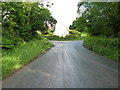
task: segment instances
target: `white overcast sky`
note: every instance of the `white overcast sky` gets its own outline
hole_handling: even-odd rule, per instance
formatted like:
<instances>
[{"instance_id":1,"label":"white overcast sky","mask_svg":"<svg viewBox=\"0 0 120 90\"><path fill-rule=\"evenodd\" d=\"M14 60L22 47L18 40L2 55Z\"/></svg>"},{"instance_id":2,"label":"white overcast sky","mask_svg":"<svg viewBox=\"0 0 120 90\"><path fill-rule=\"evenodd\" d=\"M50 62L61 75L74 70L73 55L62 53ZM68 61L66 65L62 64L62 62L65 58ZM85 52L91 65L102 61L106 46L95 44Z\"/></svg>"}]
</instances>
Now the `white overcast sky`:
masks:
<instances>
[{"instance_id":1,"label":"white overcast sky","mask_svg":"<svg viewBox=\"0 0 120 90\"><path fill-rule=\"evenodd\" d=\"M77 14L77 5L80 0L49 0L49 1L54 3L55 4L51 6L50 11L52 12L52 16L56 19L58 23L56 25L56 30L55 30L58 34L62 34L66 31L68 30L65 28L69 28L69 27L72 23L74 19L75 21Z\"/></svg>"},{"instance_id":2,"label":"white overcast sky","mask_svg":"<svg viewBox=\"0 0 120 90\"><path fill-rule=\"evenodd\" d=\"M79 0L51 0L54 4L51 8L51 9L53 12L52 11L52 16L57 19L57 21L63 24L68 27L76 17L77 15L77 11L76 13L77 9L77 5Z\"/></svg>"}]
</instances>

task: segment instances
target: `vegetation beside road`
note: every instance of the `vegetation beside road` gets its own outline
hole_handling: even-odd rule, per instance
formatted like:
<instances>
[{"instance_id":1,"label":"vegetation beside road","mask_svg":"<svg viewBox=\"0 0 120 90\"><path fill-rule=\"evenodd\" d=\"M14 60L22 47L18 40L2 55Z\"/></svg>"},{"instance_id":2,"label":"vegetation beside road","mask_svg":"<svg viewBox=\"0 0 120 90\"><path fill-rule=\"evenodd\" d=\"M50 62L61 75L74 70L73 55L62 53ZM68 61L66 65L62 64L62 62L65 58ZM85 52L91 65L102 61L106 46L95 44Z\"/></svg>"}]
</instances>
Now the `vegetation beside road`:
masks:
<instances>
[{"instance_id":1,"label":"vegetation beside road","mask_svg":"<svg viewBox=\"0 0 120 90\"><path fill-rule=\"evenodd\" d=\"M68 41L73 40L71 41L76 40L82 40L86 37L89 36L87 33L83 32L79 32L75 30L68 30L69 32L69 34L64 37L60 37L56 35L52 34L50 34L44 35L44 37L50 40L61 41Z\"/></svg>"},{"instance_id":2,"label":"vegetation beside road","mask_svg":"<svg viewBox=\"0 0 120 90\"><path fill-rule=\"evenodd\" d=\"M87 48L97 53L106 57L115 61L119 61L118 57L119 57L118 49L119 41L118 43L118 38L110 38L96 37L87 37L89 38L85 38L83 45Z\"/></svg>"},{"instance_id":3,"label":"vegetation beside road","mask_svg":"<svg viewBox=\"0 0 120 90\"><path fill-rule=\"evenodd\" d=\"M78 10L77 12L79 16L79 17L75 18L77 19L73 21L72 25L70 25L69 29L76 30L80 32L85 32L89 34L89 37L85 38L84 41L83 45L89 49L96 52L96 53L100 53L99 54L116 61L120 61L118 59L119 56L118 53L118 49L119 43L118 39L120 36L120 24L119 26L120 20L120 9L119 11L120 6L120 2L79 2L77 6L78 6ZM85 10L81 10L81 8L83 9Z\"/></svg>"},{"instance_id":4,"label":"vegetation beside road","mask_svg":"<svg viewBox=\"0 0 120 90\"><path fill-rule=\"evenodd\" d=\"M33 38L37 37L37 31L40 31L42 35L43 33L49 29L48 24L52 26L51 27L55 28L54 27L57 21L51 16L51 14L48 9L44 8L44 7L41 3L29 2L3 2L2 5L2 16L3 20L2 27L2 42L0 42L1 45L2 43L2 48L8 50L6 49L11 49L15 46L21 43L28 42L32 40Z\"/></svg>"},{"instance_id":5,"label":"vegetation beside road","mask_svg":"<svg viewBox=\"0 0 120 90\"><path fill-rule=\"evenodd\" d=\"M117 61L119 56L118 53L118 44L119 46L118 39L117 39L120 35L120 24L119 26L120 20L120 12L118 9L120 5L120 2L99 2L101 3L94 2L90 2L90 3L86 2L78 3L78 17L74 20L72 25L70 25L69 30L70 28L69 32L70 34L65 37L61 37L54 35L53 34L53 33L55 29L55 25L57 22L52 16L48 9L43 7L45 5L41 2L36 3L34 2L3 2L2 5L2 15L1 15L3 19L2 22L2 42L0 42L0 47L2 47L2 55L3 53L2 62L2 75L0 75L4 78L12 73L19 68L23 66L29 62L35 57L39 55L52 46L52 44L48 42L48 40L46 39L52 40L64 41L75 40L84 40L84 41L83 45L89 49L94 51L111 59ZM81 12L80 9L82 7L86 7L85 11ZM49 5L47 5L44 7L49 7ZM48 39L42 38L44 37Z\"/></svg>"},{"instance_id":6,"label":"vegetation beside road","mask_svg":"<svg viewBox=\"0 0 120 90\"><path fill-rule=\"evenodd\" d=\"M80 32L84 32L88 33L92 36L98 36L107 37L111 37L115 38L119 36L120 36L120 24L119 26L120 20L120 9L119 11L120 6L120 2L89 2L91 3L87 2L82 2L78 3L78 15L81 15L75 19L77 20L74 20L72 24L69 28L73 30L76 30ZM84 10L82 11L81 12L81 8L83 8L84 6Z\"/></svg>"},{"instance_id":7,"label":"vegetation beside road","mask_svg":"<svg viewBox=\"0 0 120 90\"><path fill-rule=\"evenodd\" d=\"M43 38L42 36L49 28L50 25L53 30L54 30L54 27L57 22L51 15L51 14L47 8L44 8L44 6L42 2L36 2L38 3L32 2L3 2L2 5L2 16L3 20L2 27L2 42L0 42L0 47L2 47L2 69L1 79L6 77L29 62L39 55L43 53L49 48L53 45L48 41L49 40ZM49 5L48 6L49 8ZM49 26L48 25L49 23Z\"/></svg>"},{"instance_id":8,"label":"vegetation beside road","mask_svg":"<svg viewBox=\"0 0 120 90\"><path fill-rule=\"evenodd\" d=\"M71 41L78 40L84 40L83 45L84 46L89 49L103 56L107 57L107 58L118 62L119 61L118 58L119 56L118 51L118 47L119 43L118 38L114 38L102 37L88 36L84 36L80 37L82 36L77 37L74 35L68 35L65 37L61 37L54 35L45 35L44 37L50 40L61 41L69 41L73 40Z\"/></svg>"},{"instance_id":9,"label":"vegetation beside road","mask_svg":"<svg viewBox=\"0 0 120 90\"><path fill-rule=\"evenodd\" d=\"M64 37L60 37L55 35L44 35L44 37L50 40L60 41L64 41L77 40L81 40L82 38L81 37L77 37L74 35L68 35Z\"/></svg>"},{"instance_id":10,"label":"vegetation beside road","mask_svg":"<svg viewBox=\"0 0 120 90\"><path fill-rule=\"evenodd\" d=\"M52 42L51 44L47 39L36 40L36 39L34 40L26 43L22 43L22 44L17 46L10 51L9 52L5 52L3 53L2 62L2 78L4 78L12 73L16 70L20 68L31 61L32 60L36 57L43 53L49 48L52 46Z\"/></svg>"}]
</instances>

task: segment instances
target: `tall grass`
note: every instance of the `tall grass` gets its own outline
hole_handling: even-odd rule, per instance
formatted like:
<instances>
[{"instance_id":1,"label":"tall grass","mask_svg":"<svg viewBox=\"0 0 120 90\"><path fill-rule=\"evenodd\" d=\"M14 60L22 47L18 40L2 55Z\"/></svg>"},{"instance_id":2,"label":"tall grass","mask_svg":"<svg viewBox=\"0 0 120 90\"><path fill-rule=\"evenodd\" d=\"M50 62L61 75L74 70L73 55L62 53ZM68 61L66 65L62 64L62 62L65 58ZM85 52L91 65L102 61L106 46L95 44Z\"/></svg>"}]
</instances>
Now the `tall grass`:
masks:
<instances>
[{"instance_id":1,"label":"tall grass","mask_svg":"<svg viewBox=\"0 0 120 90\"><path fill-rule=\"evenodd\" d=\"M118 58L119 57L118 50L118 45L119 43L118 38L111 38L97 37L87 37L84 41L83 45L89 49L96 52L97 53L106 57L115 61L119 61Z\"/></svg>"},{"instance_id":2,"label":"tall grass","mask_svg":"<svg viewBox=\"0 0 120 90\"><path fill-rule=\"evenodd\" d=\"M17 69L18 69L26 64L32 60L32 59L41 54L46 50L52 46L52 45L50 42L49 43L47 39L44 39L40 40L34 40L27 43L22 44L17 46L10 51L9 53L3 52L2 63L2 78L4 78L12 73Z\"/></svg>"}]
</instances>

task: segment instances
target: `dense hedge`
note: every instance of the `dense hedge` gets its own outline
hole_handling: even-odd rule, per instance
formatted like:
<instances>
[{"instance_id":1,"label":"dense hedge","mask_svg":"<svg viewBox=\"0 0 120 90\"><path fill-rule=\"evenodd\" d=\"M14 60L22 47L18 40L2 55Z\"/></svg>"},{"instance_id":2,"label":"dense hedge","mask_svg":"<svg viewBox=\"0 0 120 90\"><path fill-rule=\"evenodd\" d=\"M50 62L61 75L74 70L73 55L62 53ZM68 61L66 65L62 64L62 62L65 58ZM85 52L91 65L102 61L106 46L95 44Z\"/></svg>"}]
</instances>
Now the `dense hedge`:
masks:
<instances>
[{"instance_id":1,"label":"dense hedge","mask_svg":"<svg viewBox=\"0 0 120 90\"><path fill-rule=\"evenodd\" d=\"M98 53L101 55L102 55L110 59L117 61L119 61L118 58L119 54L118 53L118 45L119 43L117 38L110 38L96 37L89 37L85 39L83 45L89 49Z\"/></svg>"},{"instance_id":2,"label":"dense hedge","mask_svg":"<svg viewBox=\"0 0 120 90\"><path fill-rule=\"evenodd\" d=\"M44 37L50 40L65 41L68 40L80 40L82 38L74 35L68 34L70 35L64 36L66 37L61 37L54 35L44 35Z\"/></svg>"}]
</instances>

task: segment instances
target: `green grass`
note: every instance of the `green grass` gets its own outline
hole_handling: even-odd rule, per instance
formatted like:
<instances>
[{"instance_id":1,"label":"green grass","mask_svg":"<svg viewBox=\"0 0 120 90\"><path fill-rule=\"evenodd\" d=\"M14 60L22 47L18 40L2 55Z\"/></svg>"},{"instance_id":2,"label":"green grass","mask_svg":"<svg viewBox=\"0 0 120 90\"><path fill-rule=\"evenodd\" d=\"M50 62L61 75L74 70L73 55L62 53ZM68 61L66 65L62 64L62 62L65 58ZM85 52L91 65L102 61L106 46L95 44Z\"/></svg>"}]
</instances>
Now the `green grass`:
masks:
<instances>
[{"instance_id":1,"label":"green grass","mask_svg":"<svg viewBox=\"0 0 120 90\"><path fill-rule=\"evenodd\" d=\"M118 41L119 43L118 38L110 38L96 37L87 37L84 41L83 45L87 48L97 53L106 57L115 61L119 61L118 58L119 57L118 50L118 43L119 45Z\"/></svg>"},{"instance_id":2,"label":"green grass","mask_svg":"<svg viewBox=\"0 0 120 90\"><path fill-rule=\"evenodd\" d=\"M43 53L49 48L52 46L52 43L48 42L48 40L46 39L43 39L39 40L34 40L27 43L22 44L17 46L10 51L8 52L3 51L2 64L2 78L4 78L11 74L16 70L20 68L31 61L32 60L36 57Z\"/></svg>"}]
</instances>

